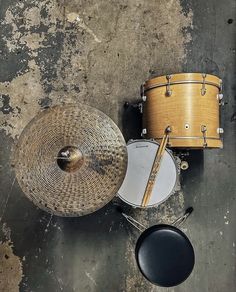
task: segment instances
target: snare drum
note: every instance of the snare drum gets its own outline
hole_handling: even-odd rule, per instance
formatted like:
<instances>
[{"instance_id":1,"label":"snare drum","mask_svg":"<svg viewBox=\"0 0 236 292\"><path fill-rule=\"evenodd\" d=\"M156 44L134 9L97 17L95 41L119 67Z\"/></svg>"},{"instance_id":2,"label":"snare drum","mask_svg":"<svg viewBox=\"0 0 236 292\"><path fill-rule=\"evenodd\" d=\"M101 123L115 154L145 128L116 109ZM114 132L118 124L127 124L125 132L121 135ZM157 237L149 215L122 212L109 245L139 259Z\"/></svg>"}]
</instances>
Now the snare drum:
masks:
<instances>
[{"instance_id":1,"label":"snare drum","mask_svg":"<svg viewBox=\"0 0 236 292\"><path fill-rule=\"evenodd\" d=\"M127 144L128 156L128 166L125 178L121 187L117 193L121 200L134 207L141 207L142 200L152 167L159 145L157 142L150 140L132 140ZM172 193L174 193L178 185L179 179L179 170L178 163L169 150L166 149L163 157L159 171L157 175L150 200L147 207L151 207L159 204L166 200Z\"/></svg>"},{"instance_id":2,"label":"snare drum","mask_svg":"<svg viewBox=\"0 0 236 292\"><path fill-rule=\"evenodd\" d=\"M169 125L171 128L171 132L169 135L168 147L195 148L201 149L204 148L222 148L222 143L220 135L223 131L219 124L219 118L220 114L219 110L222 97L222 81L217 77L209 74L193 73L181 73L171 75L156 77L145 82L142 88L143 100L143 136L154 139L160 142L163 136L165 130Z\"/></svg>"}]
</instances>

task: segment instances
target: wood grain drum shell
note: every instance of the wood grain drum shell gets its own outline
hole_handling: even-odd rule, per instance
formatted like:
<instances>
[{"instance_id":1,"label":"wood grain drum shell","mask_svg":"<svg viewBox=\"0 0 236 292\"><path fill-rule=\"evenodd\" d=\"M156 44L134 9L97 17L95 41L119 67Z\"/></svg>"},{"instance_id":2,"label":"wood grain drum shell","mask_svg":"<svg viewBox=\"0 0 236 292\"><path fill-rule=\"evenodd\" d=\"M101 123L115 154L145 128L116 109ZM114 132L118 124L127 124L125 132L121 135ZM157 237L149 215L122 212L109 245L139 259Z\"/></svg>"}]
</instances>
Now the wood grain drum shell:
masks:
<instances>
[{"instance_id":1,"label":"wood grain drum shell","mask_svg":"<svg viewBox=\"0 0 236 292\"><path fill-rule=\"evenodd\" d=\"M169 147L194 148L200 149L203 148L222 148L223 146L220 135L224 131L220 127L220 101L222 97L222 81L217 76L199 73L181 73L171 75L156 77L145 82L143 86L143 133L145 138L152 138L160 142L167 126L171 126L171 131L169 139Z\"/></svg>"}]
</instances>

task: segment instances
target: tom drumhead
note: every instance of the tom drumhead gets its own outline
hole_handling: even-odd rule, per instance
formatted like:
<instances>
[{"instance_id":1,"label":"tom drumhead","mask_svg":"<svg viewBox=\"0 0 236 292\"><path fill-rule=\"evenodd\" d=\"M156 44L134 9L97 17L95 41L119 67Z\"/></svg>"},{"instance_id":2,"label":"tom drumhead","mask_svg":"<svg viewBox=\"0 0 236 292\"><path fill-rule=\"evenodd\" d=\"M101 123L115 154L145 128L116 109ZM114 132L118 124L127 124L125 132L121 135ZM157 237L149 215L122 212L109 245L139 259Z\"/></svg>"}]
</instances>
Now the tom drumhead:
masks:
<instances>
[{"instance_id":1,"label":"tom drumhead","mask_svg":"<svg viewBox=\"0 0 236 292\"><path fill-rule=\"evenodd\" d=\"M135 207L141 207L142 200L148 180L154 160L157 151L159 147L159 144L153 141L149 140L135 140L129 142L127 146L128 154L128 166L125 178L121 187L118 192L118 196L126 203ZM175 191L175 187L177 183L178 174L177 167L175 159L169 151L165 149L165 151L158 174L157 175L155 183L149 203L148 207L154 206L163 202Z\"/></svg>"}]
</instances>

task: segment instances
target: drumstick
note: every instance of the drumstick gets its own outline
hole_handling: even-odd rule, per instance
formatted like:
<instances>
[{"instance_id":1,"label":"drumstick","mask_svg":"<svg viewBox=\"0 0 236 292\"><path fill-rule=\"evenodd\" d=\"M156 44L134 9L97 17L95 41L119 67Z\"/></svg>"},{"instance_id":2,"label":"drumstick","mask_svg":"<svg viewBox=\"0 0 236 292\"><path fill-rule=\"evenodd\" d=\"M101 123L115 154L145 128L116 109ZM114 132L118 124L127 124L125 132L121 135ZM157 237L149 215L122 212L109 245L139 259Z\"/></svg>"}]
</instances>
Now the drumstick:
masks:
<instances>
[{"instance_id":1,"label":"drumstick","mask_svg":"<svg viewBox=\"0 0 236 292\"><path fill-rule=\"evenodd\" d=\"M157 174L159 170L162 158L164 154L166 143L167 145L167 140L164 136L161 143L161 144L156 154L154 161L149 177L142 202L142 207L146 207L147 206L150 199L153 188L156 178Z\"/></svg>"},{"instance_id":2,"label":"drumstick","mask_svg":"<svg viewBox=\"0 0 236 292\"><path fill-rule=\"evenodd\" d=\"M159 170L162 158L164 153L167 140L168 139L163 138L162 142L157 152L149 177L142 202L142 207L146 207L150 199L153 188L157 174Z\"/></svg>"},{"instance_id":3,"label":"drumstick","mask_svg":"<svg viewBox=\"0 0 236 292\"><path fill-rule=\"evenodd\" d=\"M168 139L168 134L171 130L170 131L170 127L167 127L165 131L165 133L163 137L160 145L156 154L152 167L143 197L141 206L144 207L145 207L148 205L156 179L158 172L160 168L161 162L164 155Z\"/></svg>"}]
</instances>

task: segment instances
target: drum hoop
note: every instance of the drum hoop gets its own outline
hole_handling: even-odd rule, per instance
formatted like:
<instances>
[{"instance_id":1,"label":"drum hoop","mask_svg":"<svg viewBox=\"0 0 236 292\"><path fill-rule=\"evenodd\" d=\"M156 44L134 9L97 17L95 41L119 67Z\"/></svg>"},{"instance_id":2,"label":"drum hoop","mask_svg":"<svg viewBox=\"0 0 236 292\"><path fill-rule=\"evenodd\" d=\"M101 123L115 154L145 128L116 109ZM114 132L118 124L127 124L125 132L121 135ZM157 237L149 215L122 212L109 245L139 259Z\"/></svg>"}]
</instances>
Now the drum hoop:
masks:
<instances>
[{"instance_id":1,"label":"drum hoop","mask_svg":"<svg viewBox=\"0 0 236 292\"><path fill-rule=\"evenodd\" d=\"M147 205L146 207L142 207L141 205L134 204L130 202L125 199L120 195L119 190L117 193L118 196L122 201L135 208L135 207L143 209L145 209L157 206L161 204L165 201L173 194L176 192L179 181L179 173L176 160L172 153L172 151L167 148L164 150L168 152L168 153L171 157L174 163L176 171L176 176L175 183L173 188L166 198L165 198L161 201L157 203L155 203L151 205ZM127 142L127 146L133 143L138 142L150 142L159 146L161 145L156 141L152 139L138 139L132 140L132 139Z\"/></svg>"},{"instance_id":2,"label":"drum hoop","mask_svg":"<svg viewBox=\"0 0 236 292\"><path fill-rule=\"evenodd\" d=\"M174 139L201 139L202 141L203 137L204 136L186 136L188 137L182 136L181 137L175 136L171 137L170 135L169 140ZM206 139L209 140L221 140L220 138L214 137L210 137L206 136ZM164 137L157 137L154 139L161 139Z\"/></svg>"},{"instance_id":3,"label":"drum hoop","mask_svg":"<svg viewBox=\"0 0 236 292\"><path fill-rule=\"evenodd\" d=\"M135 208L136 208L144 209L151 208L158 206L164 202L172 195L178 191L176 191L177 187L177 178L178 174L177 172L176 180L173 190L170 192L166 198L157 203L155 203L151 205L147 205L146 207L141 207L143 206L132 203L129 201L128 201L122 197L119 193L119 191L117 194L120 199L127 204Z\"/></svg>"},{"instance_id":4,"label":"drum hoop","mask_svg":"<svg viewBox=\"0 0 236 292\"><path fill-rule=\"evenodd\" d=\"M219 84L212 82L208 81L202 82L204 81L190 80L185 80L181 81L176 81L168 83L159 83L147 86L148 87L144 89L144 93L150 90L161 87L174 85L187 84L200 84L211 85L216 87L220 90L221 90L221 86ZM145 85L144 86L145 88Z\"/></svg>"},{"instance_id":5,"label":"drum hoop","mask_svg":"<svg viewBox=\"0 0 236 292\"><path fill-rule=\"evenodd\" d=\"M150 142L158 145L159 147L160 145L160 143L154 139L162 139L163 137L160 138L156 138L144 139L132 139L127 142L127 146L133 143L140 142ZM165 148L165 152L166 151L169 153L175 163L175 157L173 155L171 150L167 148Z\"/></svg>"}]
</instances>

